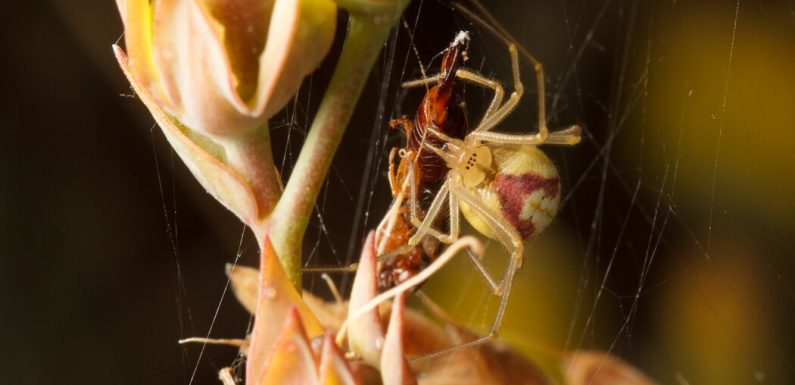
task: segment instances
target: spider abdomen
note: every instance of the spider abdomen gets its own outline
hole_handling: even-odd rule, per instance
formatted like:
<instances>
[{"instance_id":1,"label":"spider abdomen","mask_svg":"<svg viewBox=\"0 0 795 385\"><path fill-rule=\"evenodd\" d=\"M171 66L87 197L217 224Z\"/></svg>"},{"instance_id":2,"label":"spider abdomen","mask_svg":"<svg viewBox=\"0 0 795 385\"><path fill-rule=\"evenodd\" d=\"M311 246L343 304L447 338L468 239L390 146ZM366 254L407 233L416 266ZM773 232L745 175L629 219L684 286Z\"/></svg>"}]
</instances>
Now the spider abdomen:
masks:
<instances>
[{"instance_id":1,"label":"spider abdomen","mask_svg":"<svg viewBox=\"0 0 795 385\"><path fill-rule=\"evenodd\" d=\"M505 148L492 148L494 161L495 173L478 188L473 189L478 196L479 203L508 222L524 240L543 231L556 215L560 200L560 179L556 169L549 158L541 151L533 146ZM491 221L462 201L460 207L465 218L480 232L494 239L496 235Z\"/></svg>"},{"instance_id":2,"label":"spider abdomen","mask_svg":"<svg viewBox=\"0 0 795 385\"><path fill-rule=\"evenodd\" d=\"M543 178L533 172L520 175L499 174L494 183L500 202L501 213L514 227L524 239L545 229L557 213L560 195L560 178Z\"/></svg>"}]
</instances>

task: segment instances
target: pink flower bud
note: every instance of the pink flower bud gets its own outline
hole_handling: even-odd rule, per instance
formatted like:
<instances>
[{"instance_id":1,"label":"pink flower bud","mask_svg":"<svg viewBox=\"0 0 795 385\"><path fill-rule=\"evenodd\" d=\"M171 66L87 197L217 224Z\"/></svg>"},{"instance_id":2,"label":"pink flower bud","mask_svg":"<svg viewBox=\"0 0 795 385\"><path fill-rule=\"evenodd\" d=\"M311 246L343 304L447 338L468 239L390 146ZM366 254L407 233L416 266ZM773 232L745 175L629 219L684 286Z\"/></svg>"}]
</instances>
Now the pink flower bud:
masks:
<instances>
[{"instance_id":1,"label":"pink flower bud","mask_svg":"<svg viewBox=\"0 0 795 385\"><path fill-rule=\"evenodd\" d=\"M233 137L249 130L262 126L292 98L304 77L315 69L326 55L332 42L336 24L336 5L330 0L116 0L125 25L125 35L130 67L136 77L162 109L188 128L216 139Z\"/></svg>"}]
</instances>

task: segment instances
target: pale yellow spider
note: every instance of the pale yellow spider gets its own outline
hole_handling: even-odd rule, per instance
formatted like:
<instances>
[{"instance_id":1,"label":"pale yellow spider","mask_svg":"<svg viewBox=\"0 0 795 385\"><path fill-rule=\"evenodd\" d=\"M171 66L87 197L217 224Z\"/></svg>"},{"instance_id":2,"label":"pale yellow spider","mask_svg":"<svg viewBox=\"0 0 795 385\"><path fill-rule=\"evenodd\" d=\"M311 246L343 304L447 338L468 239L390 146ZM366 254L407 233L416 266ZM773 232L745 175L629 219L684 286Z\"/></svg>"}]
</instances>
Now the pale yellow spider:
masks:
<instances>
[{"instance_id":1,"label":"pale yellow spider","mask_svg":"<svg viewBox=\"0 0 795 385\"><path fill-rule=\"evenodd\" d=\"M580 126L574 125L561 131L549 132L546 125L543 65L532 58L538 86L538 132L534 134L516 134L492 132L516 107L522 96L524 88L520 78L517 50L514 44L509 44L515 90L503 104L504 91L501 83L465 69L458 69L455 76L461 79L493 90L494 96L477 127L463 139L452 138L429 126L426 130L445 141L439 148L428 141L422 143L423 147L435 153L444 160L448 168L444 182L426 212L424 218L420 218L414 167L409 166L408 187L411 205L411 221L417 230L405 245L378 259L409 252L429 235L448 245L459 238L459 210L475 229L489 238L499 241L510 254L510 261L505 274L499 283L486 271L479 259L471 254L474 264L500 300L494 320L487 335L463 345L471 346L486 342L497 336L504 316L513 279L522 262L523 240L542 231L556 215L560 201L560 178L552 161L536 147L543 144L562 145L574 145L580 142ZM439 214L443 211L446 200L449 213L449 233L445 233L433 227ZM441 74L432 77L404 83L404 87L432 86L441 80Z\"/></svg>"}]
</instances>

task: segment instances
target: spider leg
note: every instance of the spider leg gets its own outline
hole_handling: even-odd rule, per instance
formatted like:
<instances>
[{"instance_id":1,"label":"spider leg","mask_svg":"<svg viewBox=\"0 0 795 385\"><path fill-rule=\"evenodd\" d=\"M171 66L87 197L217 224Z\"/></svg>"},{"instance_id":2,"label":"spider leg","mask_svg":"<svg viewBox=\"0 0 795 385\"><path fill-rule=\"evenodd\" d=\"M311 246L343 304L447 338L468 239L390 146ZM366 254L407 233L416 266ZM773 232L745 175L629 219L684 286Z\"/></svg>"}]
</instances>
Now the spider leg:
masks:
<instances>
[{"instance_id":1,"label":"spider leg","mask_svg":"<svg viewBox=\"0 0 795 385\"><path fill-rule=\"evenodd\" d=\"M441 187L434 198L424 218L420 218L416 183L413 164L410 164L408 170L408 183L410 212L410 221L417 230L406 244L376 258L380 261L386 260L396 255L403 254L410 251L415 246L421 242L425 236L431 236L444 243L451 243L458 239L459 229L459 218L452 212L458 213L458 201L454 197L452 200L448 199L449 194L448 186L449 182L446 181ZM432 227L443 206L445 199L447 199L451 211L450 228L450 234L444 234L438 230ZM402 190L398 196L403 196L405 190Z\"/></svg>"},{"instance_id":2,"label":"spider leg","mask_svg":"<svg viewBox=\"0 0 795 385\"><path fill-rule=\"evenodd\" d=\"M427 78L422 79L418 79L404 82L401 86L404 88L410 88L426 86L428 85L437 83L443 78L444 74L437 74Z\"/></svg>"},{"instance_id":3,"label":"spider leg","mask_svg":"<svg viewBox=\"0 0 795 385\"><path fill-rule=\"evenodd\" d=\"M549 133L545 137L539 133L526 135L490 132L473 132L469 135L477 139L482 142L489 142L498 145L531 145L535 146L543 144L564 145L575 145L579 143L581 139L581 127L578 125L573 125L565 129Z\"/></svg>"},{"instance_id":4,"label":"spider leg","mask_svg":"<svg viewBox=\"0 0 795 385\"><path fill-rule=\"evenodd\" d=\"M426 137L429 132L441 139L445 141L448 146L456 141L460 141L460 139L454 138L451 137L433 127L430 125L424 128ZM422 147L428 148L432 150L438 151L439 149L435 148L431 143L424 141L421 143Z\"/></svg>"},{"instance_id":5,"label":"spider leg","mask_svg":"<svg viewBox=\"0 0 795 385\"><path fill-rule=\"evenodd\" d=\"M418 189L414 172L413 160L410 160L408 175L410 210L410 220L417 230L414 235L410 238L403 252L409 251L413 247L421 242L425 235L429 235L444 243L451 243L458 238L458 218L452 218L453 208L458 209L457 199L448 202L451 212L450 234L446 235L435 229L432 226L440 212L445 199L448 195L448 188L449 182L447 181L441 186L430 206L424 218L420 218L418 213L419 209L419 199L417 195Z\"/></svg>"},{"instance_id":6,"label":"spider leg","mask_svg":"<svg viewBox=\"0 0 795 385\"><path fill-rule=\"evenodd\" d=\"M416 199L411 199L412 210L411 211L411 222L417 229L414 235L409 240L407 244L413 246L419 244L425 236L429 235L444 243L451 243L458 238L459 228L457 215L458 203L457 199L451 197L449 193L449 186L450 182L446 181L441 187L434 198L424 218L421 220L416 215L415 209L418 204ZM444 234L433 227L434 222L442 210L446 198L450 209L450 234ZM455 212L451 211L455 208Z\"/></svg>"},{"instance_id":7,"label":"spider leg","mask_svg":"<svg viewBox=\"0 0 795 385\"><path fill-rule=\"evenodd\" d=\"M491 116L497 108L502 102L504 95L504 89L500 83L475 72L463 69L459 69L456 73L457 78L479 85L483 87L492 89L494 92L494 97L483 115L482 120L484 120Z\"/></svg>"},{"instance_id":8,"label":"spider leg","mask_svg":"<svg viewBox=\"0 0 795 385\"><path fill-rule=\"evenodd\" d=\"M500 291L499 285L497 283L486 269L481 260L478 256L474 254L467 250L467 252L473 264L484 279L495 293Z\"/></svg>"},{"instance_id":9,"label":"spider leg","mask_svg":"<svg viewBox=\"0 0 795 385\"><path fill-rule=\"evenodd\" d=\"M484 252L482 243L472 236L464 236L453 243L428 266L423 270L396 286L379 294L363 305L353 314L349 314L348 317L339 328L335 340L338 345L342 344L347 334L348 327L350 322L375 308L381 303L417 286L429 278L436 273L451 260L464 248L471 248L475 253L480 254Z\"/></svg>"},{"instance_id":10,"label":"spider leg","mask_svg":"<svg viewBox=\"0 0 795 385\"><path fill-rule=\"evenodd\" d=\"M501 216L479 203L478 199L465 190L463 186L452 184L450 188L450 194L454 195L467 204L481 216L492 229L497 238L511 255L508 267L500 283L496 288L495 295L500 296L500 302L493 322L487 335L464 345L468 346L474 346L488 341L495 338L498 334L505 314L514 278L522 264L523 250L523 243L522 239L513 226Z\"/></svg>"},{"instance_id":11,"label":"spider leg","mask_svg":"<svg viewBox=\"0 0 795 385\"><path fill-rule=\"evenodd\" d=\"M492 100L484 114L482 119L484 120L491 116L500 105L504 97L504 90L501 84L478 73L468 70L460 69L454 74L457 78L479 85L483 87L492 89L494 92L494 96ZM403 88L409 88L434 85L444 78L444 74L438 74L425 79L420 79L404 82L402 85Z\"/></svg>"},{"instance_id":12,"label":"spider leg","mask_svg":"<svg viewBox=\"0 0 795 385\"><path fill-rule=\"evenodd\" d=\"M520 75L517 50L514 44L510 44L509 49L511 57L515 90L507 102L497 108L502 99L504 91L499 83L474 72L459 69L456 74L460 78L495 90L495 97L483 117L480 124L470 134L473 138L498 144L515 145L536 145L543 144L566 145L574 145L580 142L581 126L573 125L565 129L550 133L546 123L545 98L545 82L542 64L533 57L528 55L535 71L538 95L538 133L530 135L520 135L488 132L501 122L515 107L522 95L523 91Z\"/></svg>"},{"instance_id":13,"label":"spider leg","mask_svg":"<svg viewBox=\"0 0 795 385\"><path fill-rule=\"evenodd\" d=\"M441 139L445 141L444 146L454 149L458 151L462 150L462 139L452 138L430 126L426 127L426 128L426 134L431 133ZM452 156L441 149L436 147L429 142L424 141L421 144L421 148L430 150L440 157L446 161L450 161L454 159Z\"/></svg>"},{"instance_id":14,"label":"spider leg","mask_svg":"<svg viewBox=\"0 0 795 385\"><path fill-rule=\"evenodd\" d=\"M485 117L475 129L473 132L486 131L490 130L501 122L511 113L518 103L523 95L524 87L520 77L517 50L514 44L510 44L509 49L511 57L514 86L514 90L508 100L498 108L489 116ZM540 63L534 63L534 67L541 80L539 83L539 134L546 136L547 130L545 121L544 102L543 70Z\"/></svg>"}]
</instances>

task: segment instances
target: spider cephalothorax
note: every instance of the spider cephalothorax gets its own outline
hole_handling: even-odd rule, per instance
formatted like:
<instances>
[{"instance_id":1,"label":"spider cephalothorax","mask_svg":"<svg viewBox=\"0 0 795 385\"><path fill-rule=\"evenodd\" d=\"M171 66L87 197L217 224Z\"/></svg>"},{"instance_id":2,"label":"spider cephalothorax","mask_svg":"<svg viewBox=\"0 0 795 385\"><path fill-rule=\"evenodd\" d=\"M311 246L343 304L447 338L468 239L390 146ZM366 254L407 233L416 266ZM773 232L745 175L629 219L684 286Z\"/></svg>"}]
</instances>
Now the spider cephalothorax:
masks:
<instances>
[{"instance_id":1,"label":"spider cephalothorax","mask_svg":"<svg viewBox=\"0 0 795 385\"><path fill-rule=\"evenodd\" d=\"M444 157L448 162L450 177L472 192L481 203L499 213L517 230L523 240L544 230L557 213L560 200L560 179L556 169L548 157L535 146L521 146L491 147L472 141L453 140L445 146ZM466 219L480 232L490 238L497 239L497 235L484 217L465 202L461 202L460 209Z\"/></svg>"}]
</instances>

